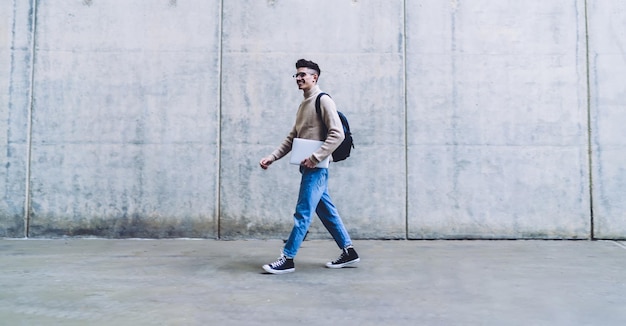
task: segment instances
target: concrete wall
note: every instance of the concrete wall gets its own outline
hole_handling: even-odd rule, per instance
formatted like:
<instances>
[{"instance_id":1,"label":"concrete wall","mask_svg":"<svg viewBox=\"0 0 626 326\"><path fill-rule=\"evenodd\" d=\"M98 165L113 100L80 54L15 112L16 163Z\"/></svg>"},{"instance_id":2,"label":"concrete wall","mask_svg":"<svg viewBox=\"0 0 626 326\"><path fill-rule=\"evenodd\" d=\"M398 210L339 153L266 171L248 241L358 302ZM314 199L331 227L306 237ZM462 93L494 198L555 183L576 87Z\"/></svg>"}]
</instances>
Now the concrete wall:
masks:
<instances>
[{"instance_id":1,"label":"concrete wall","mask_svg":"<svg viewBox=\"0 0 626 326\"><path fill-rule=\"evenodd\" d=\"M316 60L322 68L320 83L351 121L357 146L351 159L331 166L330 190L353 238L462 238L626 238L626 143L622 126L626 121L623 76L626 5L616 0L557 0L524 2L495 0L353 1L86 0L80 1L18 1L0 3L0 102L2 109L0 139L4 201L0 203L0 237L49 237L62 236L260 238L285 237L291 226L300 173L284 159L263 172L257 161L279 144L290 128L301 96L292 78L294 61L302 57ZM319 222L314 221L311 237L328 237Z\"/></svg>"},{"instance_id":2,"label":"concrete wall","mask_svg":"<svg viewBox=\"0 0 626 326\"><path fill-rule=\"evenodd\" d=\"M30 104L30 94L32 90L30 86L31 51L33 34L29 15L30 5L26 2L14 2L2 1L0 5L0 130L0 179L2 183L0 189L3 199L0 203L0 236L20 237L25 235L25 225L26 169L28 158L27 133L27 123Z\"/></svg>"},{"instance_id":3,"label":"concrete wall","mask_svg":"<svg viewBox=\"0 0 626 326\"><path fill-rule=\"evenodd\" d=\"M489 1L424 1L417 8L407 9L407 83L411 91L407 92L408 113L409 233L413 237L587 238L590 233L588 145L587 140L586 51L584 1L540 1L522 2L493 0Z\"/></svg>"},{"instance_id":4,"label":"concrete wall","mask_svg":"<svg viewBox=\"0 0 626 326\"><path fill-rule=\"evenodd\" d=\"M597 1L589 2L589 62L590 94L589 99L590 111L593 190L594 234L600 238L626 238L626 87L621 77L626 74L626 3L622 1Z\"/></svg>"}]
</instances>

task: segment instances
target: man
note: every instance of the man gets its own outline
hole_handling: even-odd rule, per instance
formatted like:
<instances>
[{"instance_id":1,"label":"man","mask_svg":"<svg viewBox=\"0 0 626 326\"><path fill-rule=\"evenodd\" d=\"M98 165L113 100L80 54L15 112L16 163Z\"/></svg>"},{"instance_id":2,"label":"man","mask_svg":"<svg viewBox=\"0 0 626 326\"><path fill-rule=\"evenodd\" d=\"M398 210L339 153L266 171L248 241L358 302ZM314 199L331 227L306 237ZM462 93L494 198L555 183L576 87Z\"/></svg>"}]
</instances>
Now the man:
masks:
<instances>
[{"instance_id":1,"label":"man","mask_svg":"<svg viewBox=\"0 0 626 326\"><path fill-rule=\"evenodd\" d=\"M294 217L294 226L278 260L262 267L266 272L274 274L282 274L295 271L294 259L311 223L314 210L323 224L333 237L342 252L338 259L325 265L329 268L339 268L359 262L360 258L354 249L349 235L328 193L328 169L315 167L318 163L329 157L345 138L343 128L333 100L328 96L321 96L320 103L322 121L318 117L315 105L316 99L321 90L317 85L317 81L321 72L319 67L316 63L303 59L296 61L296 73L294 77L300 90L303 91L304 99L298 109L295 122L291 131L277 149L260 161L261 168L266 169L275 161L283 157L291 151L294 138L300 138L323 141L322 147L300 163L301 180L299 194Z\"/></svg>"}]
</instances>

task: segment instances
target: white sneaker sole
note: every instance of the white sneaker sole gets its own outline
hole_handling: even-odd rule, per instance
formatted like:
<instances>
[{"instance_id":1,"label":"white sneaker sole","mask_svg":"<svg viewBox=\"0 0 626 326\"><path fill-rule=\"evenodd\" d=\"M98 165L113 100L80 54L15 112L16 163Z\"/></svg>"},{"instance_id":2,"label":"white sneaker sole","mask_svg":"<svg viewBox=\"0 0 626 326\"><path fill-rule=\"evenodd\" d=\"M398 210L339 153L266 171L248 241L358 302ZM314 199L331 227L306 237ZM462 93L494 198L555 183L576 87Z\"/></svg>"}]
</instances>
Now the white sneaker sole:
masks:
<instances>
[{"instance_id":1,"label":"white sneaker sole","mask_svg":"<svg viewBox=\"0 0 626 326\"><path fill-rule=\"evenodd\" d=\"M283 274L290 273L295 271L295 268L288 269L282 270L278 270L272 269L269 265L265 265L261 267L267 272L273 274Z\"/></svg>"},{"instance_id":2,"label":"white sneaker sole","mask_svg":"<svg viewBox=\"0 0 626 326\"><path fill-rule=\"evenodd\" d=\"M342 268L349 265L357 263L360 261L360 257L356 259L342 264L333 265L332 262L330 262L326 263L326 267L329 268L337 269Z\"/></svg>"}]
</instances>

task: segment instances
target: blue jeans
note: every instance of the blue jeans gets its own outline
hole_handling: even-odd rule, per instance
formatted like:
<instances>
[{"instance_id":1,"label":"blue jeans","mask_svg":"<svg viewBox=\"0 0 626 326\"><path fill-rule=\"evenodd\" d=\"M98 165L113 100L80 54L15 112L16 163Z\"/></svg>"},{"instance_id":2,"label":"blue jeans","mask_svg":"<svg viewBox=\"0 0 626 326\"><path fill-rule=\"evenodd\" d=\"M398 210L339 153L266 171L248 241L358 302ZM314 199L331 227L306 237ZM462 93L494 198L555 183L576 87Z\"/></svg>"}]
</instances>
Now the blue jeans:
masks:
<instances>
[{"instance_id":1,"label":"blue jeans","mask_svg":"<svg viewBox=\"0 0 626 326\"><path fill-rule=\"evenodd\" d=\"M322 168L308 169L310 168L300 167L300 171L302 175L298 200L294 217L294 226L283 250L284 255L290 258L295 257L307 232L312 220L313 208L323 224L333 237L340 249L346 248L352 244L348 233L345 228L336 208L333 204L328 193L328 169Z\"/></svg>"}]
</instances>

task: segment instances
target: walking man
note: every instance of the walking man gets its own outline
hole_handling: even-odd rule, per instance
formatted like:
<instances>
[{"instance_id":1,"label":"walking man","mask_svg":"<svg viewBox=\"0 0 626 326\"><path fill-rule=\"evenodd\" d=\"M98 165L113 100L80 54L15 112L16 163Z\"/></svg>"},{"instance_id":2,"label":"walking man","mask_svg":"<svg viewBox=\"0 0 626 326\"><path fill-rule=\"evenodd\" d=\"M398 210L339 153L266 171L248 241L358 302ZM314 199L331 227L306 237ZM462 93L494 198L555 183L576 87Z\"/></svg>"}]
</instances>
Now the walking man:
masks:
<instances>
[{"instance_id":1,"label":"walking man","mask_svg":"<svg viewBox=\"0 0 626 326\"><path fill-rule=\"evenodd\" d=\"M317 84L321 71L316 63L303 59L296 61L296 73L294 77L299 88L303 92L304 98L298 109L295 122L289 134L278 147L269 155L261 159L260 164L261 168L266 169L275 161L283 157L291 151L294 138L300 138L323 141L323 145L309 157L304 159L300 164L301 180L298 199L294 216L294 226L278 260L262 267L266 272L274 274L282 274L295 271L294 259L309 228L314 211L316 213L339 247L342 251L339 258L325 264L329 268L339 268L359 262L360 258L352 246L352 241L328 193L328 169L315 167L318 163L329 157L345 138L343 128L333 100L328 96L320 97L321 121L317 114L315 104L317 96L322 92Z\"/></svg>"}]
</instances>

